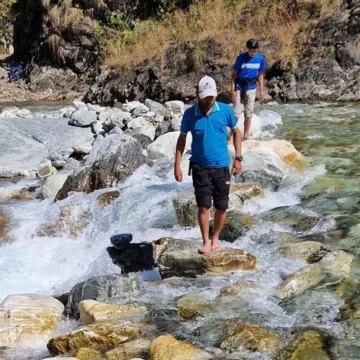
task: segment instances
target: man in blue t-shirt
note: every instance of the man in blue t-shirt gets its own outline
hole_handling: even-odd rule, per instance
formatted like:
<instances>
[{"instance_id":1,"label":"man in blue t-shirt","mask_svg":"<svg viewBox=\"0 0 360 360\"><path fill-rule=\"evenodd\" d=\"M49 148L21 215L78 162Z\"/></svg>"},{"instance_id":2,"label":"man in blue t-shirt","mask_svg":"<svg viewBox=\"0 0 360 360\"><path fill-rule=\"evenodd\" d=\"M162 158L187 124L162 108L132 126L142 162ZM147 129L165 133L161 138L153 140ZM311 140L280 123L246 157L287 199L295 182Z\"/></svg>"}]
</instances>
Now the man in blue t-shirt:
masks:
<instances>
[{"instance_id":1,"label":"man in blue t-shirt","mask_svg":"<svg viewBox=\"0 0 360 360\"><path fill-rule=\"evenodd\" d=\"M197 87L198 103L185 111L181 125L181 133L177 141L174 168L175 181L182 182L181 158L185 148L187 132L192 132L192 155L190 161L190 170L192 174L196 200L198 207L198 220L202 235L203 245L199 250L200 254L220 249L219 236L225 222L228 205L230 185L230 174L229 170L230 160L227 145L227 127L231 129L236 154L232 167L232 173L235 175L241 172L241 134L237 126L237 122L231 108L227 105L216 101L217 91L214 79L205 75L199 82ZM211 242L209 236L209 210L212 205L212 199L215 208L214 223L214 230Z\"/></svg>"},{"instance_id":2,"label":"man in blue t-shirt","mask_svg":"<svg viewBox=\"0 0 360 360\"><path fill-rule=\"evenodd\" d=\"M247 52L241 54L237 57L233 68L231 80L231 99L234 105L234 111L238 120L244 112L244 134L243 139L247 140L249 136L249 132L255 103L257 82L259 82L260 92L260 102L264 101L264 73L266 69L266 65L264 57L258 52L258 41L254 39L249 39L247 42Z\"/></svg>"}]
</instances>

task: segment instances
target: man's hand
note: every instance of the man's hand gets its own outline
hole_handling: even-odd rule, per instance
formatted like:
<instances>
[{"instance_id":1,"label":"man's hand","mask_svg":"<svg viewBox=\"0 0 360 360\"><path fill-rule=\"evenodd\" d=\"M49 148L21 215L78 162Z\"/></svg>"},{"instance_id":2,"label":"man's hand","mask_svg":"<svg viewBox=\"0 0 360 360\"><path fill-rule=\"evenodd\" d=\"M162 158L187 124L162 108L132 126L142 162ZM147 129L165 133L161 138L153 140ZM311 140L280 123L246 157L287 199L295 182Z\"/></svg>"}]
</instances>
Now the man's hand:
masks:
<instances>
[{"instance_id":1,"label":"man's hand","mask_svg":"<svg viewBox=\"0 0 360 360\"><path fill-rule=\"evenodd\" d=\"M233 175L237 175L241 172L242 166L240 161L236 160L234 160L233 164L232 173Z\"/></svg>"},{"instance_id":2,"label":"man's hand","mask_svg":"<svg viewBox=\"0 0 360 360\"><path fill-rule=\"evenodd\" d=\"M232 103L235 103L236 96L236 92L234 89L232 92L231 90L230 98Z\"/></svg>"},{"instance_id":3,"label":"man's hand","mask_svg":"<svg viewBox=\"0 0 360 360\"><path fill-rule=\"evenodd\" d=\"M175 167L174 171L174 175L177 182L182 182L183 178L181 167Z\"/></svg>"},{"instance_id":4,"label":"man's hand","mask_svg":"<svg viewBox=\"0 0 360 360\"><path fill-rule=\"evenodd\" d=\"M264 102L265 100L265 98L264 91L260 91L260 102Z\"/></svg>"}]
</instances>

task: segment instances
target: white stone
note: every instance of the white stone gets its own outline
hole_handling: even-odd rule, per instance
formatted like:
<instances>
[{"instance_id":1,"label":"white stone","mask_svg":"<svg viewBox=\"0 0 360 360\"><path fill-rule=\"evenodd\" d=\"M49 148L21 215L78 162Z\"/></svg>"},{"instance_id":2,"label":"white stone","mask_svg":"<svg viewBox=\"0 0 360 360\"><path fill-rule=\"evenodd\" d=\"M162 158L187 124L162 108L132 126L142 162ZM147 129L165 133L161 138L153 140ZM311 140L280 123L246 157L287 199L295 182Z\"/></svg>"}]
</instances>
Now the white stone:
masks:
<instances>
[{"instance_id":1,"label":"white stone","mask_svg":"<svg viewBox=\"0 0 360 360\"><path fill-rule=\"evenodd\" d=\"M93 139L91 138L86 138L88 139L83 138L78 140L73 143L72 148L76 153L82 154L86 154L90 153L92 147L93 141Z\"/></svg>"},{"instance_id":2,"label":"white stone","mask_svg":"<svg viewBox=\"0 0 360 360\"><path fill-rule=\"evenodd\" d=\"M132 129L137 131L138 133L143 134L147 136L152 140L155 138L155 134L156 128L147 120L143 117L138 117L133 119L127 124L127 125L129 129Z\"/></svg>"},{"instance_id":3,"label":"white stone","mask_svg":"<svg viewBox=\"0 0 360 360\"><path fill-rule=\"evenodd\" d=\"M131 112L138 107L141 103L138 101L133 101L123 104L122 109L123 111L127 112Z\"/></svg>"},{"instance_id":4,"label":"white stone","mask_svg":"<svg viewBox=\"0 0 360 360\"><path fill-rule=\"evenodd\" d=\"M44 199L47 198L55 198L55 197L58 192L62 187L67 179L70 173L69 172L67 173L58 173L50 176L46 178L43 184L42 189L42 194Z\"/></svg>"},{"instance_id":5,"label":"white stone","mask_svg":"<svg viewBox=\"0 0 360 360\"><path fill-rule=\"evenodd\" d=\"M73 107L66 107L61 109L60 108L59 113L63 115L62 116L66 118L70 118L72 114L76 109Z\"/></svg>"},{"instance_id":6,"label":"white stone","mask_svg":"<svg viewBox=\"0 0 360 360\"><path fill-rule=\"evenodd\" d=\"M92 128L95 134L98 135L105 130L103 130L102 122L100 121L96 121L96 122L92 124Z\"/></svg>"},{"instance_id":7,"label":"white stone","mask_svg":"<svg viewBox=\"0 0 360 360\"><path fill-rule=\"evenodd\" d=\"M184 110L185 105L184 104L182 101L174 100L175 101L170 101L166 102L164 106L168 109L174 112L175 113L182 113Z\"/></svg>"},{"instance_id":8,"label":"white stone","mask_svg":"<svg viewBox=\"0 0 360 360\"><path fill-rule=\"evenodd\" d=\"M25 109L21 109L16 112L16 116L25 118L26 117L33 117L33 115L31 111L27 109L23 108Z\"/></svg>"},{"instance_id":9,"label":"white stone","mask_svg":"<svg viewBox=\"0 0 360 360\"><path fill-rule=\"evenodd\" d=\"M262 131L272 131L282 127L283 123L282 118L280 114L274 111L268 110L264 110L259 112L259 114Z\"/></svg>"},{"instance_id":10,"label":"white stone","mask_svg":"<svg viewBox=\"0 0 360 360\"><path fill-rule=\"evenodd\" d=\"M177 140L180 134L180 131L173 132L169 132L160 136L152 143L147 146L147 150L150 158L155 159L159 158L164 157L172 159L175 155L175 151ZM187 134L186 142L185 151L189 150L191 148L192 138L191 133Z\"/></svg>"},{"instance_id":11,"label":"white stone","mask_svg":"<svg viewBox=\"0 0 360 360\"><path fill-rule=\"evenodd\" d=\"M1 112L0 117L1 118L10 118L17 117L16 114L20 109L18 107L14 106L12 107L7 107Z\"/></svg>"},{"instance_id":12,"label":"white stone","mask_svg":"<svg viewBox=\"0 0 360 360\"><path fill-rule=\"evenodd\" d=\"M132 116L144 115L145 114L149 111L149 109L146 105L142 104L141 104L135 108L132 112Z\"/></svg>"},{"instance_id":13,"label":"white stone","mask_svg":"<svg viewBox=\"0 0 360 360\"><path fill-rule=\"evenodd\" d=\"M249 135L251 135L255 133L260 132L262 131L262 127L260 118L255 114L253 114L249 131ZM244 115L242 115L238 120L237 126L239 129L243 137L244 131Z\"/></svg>"},{"instance_id":14,"label":"white stone","mask_svg":"<svg viewBox=\"0 0 360 360\"><path fill-rule=\"evenodd\" d=\"M100 106L101 105L92 104L88 103L90 104L87 104L88 109L91 111L93 111L97 113L98 114L105 110L105 108Z\"/></svg>"},{"instance_id":15,"label":"white stone","mask_svg":"<svg viewBox=\"0 0 360 360\"><path fill-rule=\"evenodd\" d=\"M151 111L149 111L145 114L142 115L149 118L154 118L156 116L155 112Z\"/></svg>"},{"instance_id":16,"label":"white stone","mask_svg":"<svg viewBox=\"0 0 360 360\"><path fill-rule=\"evenodd\" d=\"M83 102L78 100L74 100L76 101L73 101L71 105L72 105L76 108L74 109L81 110L87 110L87 105Z\"/></svg>"},{"instance_id":17,"label":"white stone","mask_svg":"<svg viewBox=\"0 0 360 360\"><path fill-rule=\"evenodd\" d=\"M32 343L36 341L46 341L51 333L56 328L57 324L61 317L64 310L64 306L61 302L50 296L46 296L34 294L9 295L0 305L0 347L10 347L27 343Z\"/></svg>"},{"instance_id":18,"label":"white stone","mask_svg":"<svg viewBox=\"0 0 360 360\"><path fill-rule=\"evenodd\" d=\"M97 116L95 112L87 110L77 110L71 114L70 123L71 124L75 126L85 127L89 126L97 120Z\"/></svg>"},{"instance_id":19,"label":"white stone","mask_svg":"<svg viewBox=\"0 0 360 360\"><path fill-rule=\"evenodd\" d=\"M184 116L181 115L177 116L171 120L171 129L174 131L179 131L181 127L181 124L183 117Z\"/></svg>"},{"instance_id":20,"label":"white stone","mask_svg":"<svg viewBox=\"0 0 360 360\"><path fill-rule=\"evenodd\" d=\"M110 123L115 124L113 125L118 126L121 128L129 121L132 119L131 114L127 112L125 112L121 110L116 109L116 111L113 111L110 115Z\"/></svg>"},{"instance_id":21,"label":"white stone","mask_svg":"<svg viewBox=\"0 0 360 360\"><path fill-rule=\"evenodd\" d=\"M151 111L156 112L160 110L165 110L164 106L160 103L152 100L150 99L146 99L144 103Z\"/></svg>"},{"instance_id":22,"label":"white stone","mask_svg":"<svg viewBox=\"0 0 360 360\"><path fill-rule=\"evenodd\" d=\"M117 126L116 126L108 133L111 134L116 134L120 135L123 134L123 130Z\"/></svg>"},{"instance_id":23,"label":"white stone","mask_svg":"<svg viewBox=\"0 0 360 360\"><path fill-rule=\"evenodd\" d=\"M106 123L110 121L110 119L111 111L103 111L98 114L98 120L102 122L102 123Z\"/></svg>"}]
</instances>

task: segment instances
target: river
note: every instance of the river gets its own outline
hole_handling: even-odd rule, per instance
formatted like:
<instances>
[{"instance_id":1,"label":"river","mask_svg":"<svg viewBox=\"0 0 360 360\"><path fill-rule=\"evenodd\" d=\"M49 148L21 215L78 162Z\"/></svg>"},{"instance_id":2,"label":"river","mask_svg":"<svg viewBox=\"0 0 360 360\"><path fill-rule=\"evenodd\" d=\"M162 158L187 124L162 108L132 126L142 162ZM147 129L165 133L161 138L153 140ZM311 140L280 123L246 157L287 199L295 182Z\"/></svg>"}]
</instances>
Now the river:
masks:
<instances>
[{"instance_id":1,"label":"river","mask_svg":"<svg viewBox=\"0 0 360 360\"><path fill-rule=\"evenodd\" d=\"M103 209L96 205L96 197L105 190L99 190L87 195L78 194L56 203L52 199L23 201L13 200L0 200L0 206L10 215L11 223L10 235L14 241L0 247L0 301L10 294L21 293L59 294L69 291L73 285L87 278L119 272L119 268L112 264L106 250L110 243L110 235L131 232L135 242L150 241L166 236L185 239L199 238L199 228L182 229L177 226L171 198L182 192L191 190L192 186L189 180L182 184L175 183L171 162L151 166L143 165L119 187L121 196L109 206ZM256 198L246 202L242 210L256 217L271 209L281 206L304 206L308 208L309 201L325 194L342 192L342 198L347 199L360 192L358 187L360 151L360 106L356 104L303 103L299 104L261 105L262 109L268 109L281 113L284 124L284 138L292 143L310 162L310 167L303 172L291 174L276 192L266 189L264 198ZM241 307L235 315L260 321L261 325L278 331L284 342L293 329L311 326L326 329L336 336L341 335L342 327L336 318L343 302L332 288L317 289L308 291L292 303L283 304L275 296L276 287L287 277L305 264L280 254L270 240L272 232L292 230L269 221L261 221L244 236L238 239L232 246L247 250L258 257L259 267L255 272L232 273L229 277L216 277L206 280L206 286L200 281L188 280L178 283L165 282L161 284L147 280L157 279L156 271L142 274L142 294L136 300L161 304L165 307L178 297L187 293L200 293L209 300L213 300L218 294L221 287L241 279L255 281L262 286L240 295ZM336 242L357 256L357 243L348 241L347 230L335 235L331 225L331 217L339 215L339 208L333 206L332 198L324 199L321 206L316 205L309 208L315 212L319 209L327 208L328 212L317 212L324 220L321 227L302 235L333 247ZM71 215L73 224L86 217L86 225L75 237L65 225L60 236L40 235L39 230L57 219L64 203L76 209ZM2 183L0 189L0 198L7 192L36 184L37 180L26 179L15 183ZM180 325L174 332L190 339L193 330L202 324L200 320ZM28 351L25 359L41 359L47 355L43 343ZM352 220L359 218L360 205L355 200L351 210ZM267 354L247 354L244 359L272 359ZM234 316L234 308L218 309L222 317ZM358 279L359 274L358 261L354 261L351 277ZM24 359L14 352L7 354L9 359ZM73 326L72 322L63 321L62 327L66 329Z\"/></svg>"}]
</instances>

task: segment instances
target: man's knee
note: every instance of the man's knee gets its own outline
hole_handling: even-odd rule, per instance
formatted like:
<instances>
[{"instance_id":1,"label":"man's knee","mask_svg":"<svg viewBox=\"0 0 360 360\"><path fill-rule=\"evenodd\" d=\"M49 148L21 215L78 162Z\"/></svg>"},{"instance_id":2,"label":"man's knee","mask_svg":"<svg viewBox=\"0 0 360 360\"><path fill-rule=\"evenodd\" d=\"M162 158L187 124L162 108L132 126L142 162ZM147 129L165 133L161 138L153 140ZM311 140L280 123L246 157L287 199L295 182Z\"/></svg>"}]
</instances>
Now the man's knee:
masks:
<instances>
[{"instance_id":1,"label":"man's knee","mask_svg":"<svg viewBox=\"0 0 360 360\"><path fill-rule=\"evenodd\" d=\"M194 197L196 197L196 202L199 209L203 209L202 208L208 209L212 206L211 195L203 194L198 194Z\"/></svg>"},{"instance_id":2,"label":"man's knee","mask_svg":"<svg viewBox=\"0 0 360 360\"><path fill-rule=\"evenodd\" d=\"M228 209L228 204L229 200L228 199L228 195L227 197L215 198L214 199L214 207L216 210L225 211Z\"/></svg>"}]
</instances>

